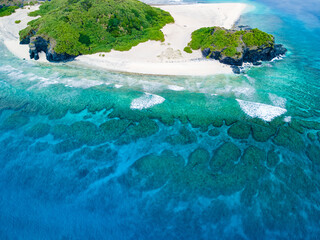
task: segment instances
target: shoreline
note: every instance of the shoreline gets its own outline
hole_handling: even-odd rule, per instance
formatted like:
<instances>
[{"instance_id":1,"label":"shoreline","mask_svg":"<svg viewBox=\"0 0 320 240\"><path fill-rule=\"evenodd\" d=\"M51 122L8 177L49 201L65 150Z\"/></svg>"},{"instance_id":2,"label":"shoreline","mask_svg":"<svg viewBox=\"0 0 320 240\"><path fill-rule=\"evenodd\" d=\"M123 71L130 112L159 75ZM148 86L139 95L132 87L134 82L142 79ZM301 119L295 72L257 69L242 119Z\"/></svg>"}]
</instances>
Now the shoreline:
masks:
<instances>
[{"instance_id":1,"label":"shoreline","mask_svg":"<svg viewBox=\"0 0 320 240\"><path fill-rule=\"evenodd\" d=\"M170 13L175 20L175 23L168 24L162 28L165 38L165 42L155 41L149 41L139 44L128 51L120 51L102 52L89 55L82 55L77 57L72 61L67 63L68 65L83 66L117 72L149 75L204 76L219 74L233 74L231 67L216 60L204 59L200 50L194 51L190 54L183 51L191 39L191 33L196 30L202 27L220 26L227 28L232 28L242 14L250 5L242 3L214 3L212 4L189 4L167 5L152 5L158 7ZM29 9L17 9L15 13L7 17L0 18L0 35L9 51L21 59L29 59L29 49L28 45L19 45L19 31L27 26L27 22L36 18L27 16L28 12L36 10L39 6L34 6ZM43 62L48 62L45 58L44 52L38 61ZM21 24L14 24L15 20L21 20Z\"/></svg>"},{"instance_id":2,"label":"shoreline","mask_svg":"<svg viewBox=\"0 0 320 240\"><path fill-rule=\"evenodd\" d=\"M25 59L31 61L35 61L30 59L29 52L29 46L20 44L19 37L19 31L27 27L27 23L37 18L38 17L29 17L27 13L34 11L38 9L40 5L33 6L28 6L21 9L17 9L15 13L11 14L10 16L2 17L0 19L0 40L2 40L7 48L12 54L21 59ZM38 61L43 62L49 62L45 58L45 54L43 53ZM16 20L20 20L22 21L18 24L15 23Z\"/></svg>"}]
</instances>

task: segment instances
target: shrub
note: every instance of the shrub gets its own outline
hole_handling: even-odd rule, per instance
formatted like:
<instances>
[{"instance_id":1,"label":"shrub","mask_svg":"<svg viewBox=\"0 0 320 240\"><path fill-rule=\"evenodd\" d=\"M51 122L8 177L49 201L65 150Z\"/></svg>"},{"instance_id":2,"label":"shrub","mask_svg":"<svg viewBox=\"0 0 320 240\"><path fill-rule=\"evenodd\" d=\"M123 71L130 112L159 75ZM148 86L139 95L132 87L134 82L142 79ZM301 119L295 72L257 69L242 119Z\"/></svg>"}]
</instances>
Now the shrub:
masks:
<instances>
[{"instance_id":1,"label":"shrub","mask_svg":"<svg viewBox=\"0 0 320 240\"><path fill-rule=\"evenodd\" d=\"M252 46L259 45L257 46L263 45L267 45L271 42L273 41L273 36L264 32L263 32L256 28L257 29L253 29L250 31L246 32L243 36L243 40L246 45L250 47L251 46Z\"/></svg>"},{"instance_id":2,"label":"shrub","mask_svg":"<svg viewBox=\"0 0 320 240\"><path fill-rule=\"evenodd\" d=\"M184 51L188 53L192 53L192 51L190 47L188 46L184 48Z\"/></svg>"},{"instance_id":3,"label":"shrub","mask_svg":"<svg viewBox=\"0 0 320 240\"><path fill-rule=\"evenodd\" d=\"M7 16L8 16L15 12L16 8L17 9L19 8L16 6L10 6L8 7L4 7L0 9L0 17Z\"/></svg>"},{"instance_id":4,"label":"shrub","mask_svg":"<svg viewBox=\"0 0 320 240\"><path fill-rule=\"evenodd\" d=\"M39 12L37 11L32 11L34 12L30 12L29 11L28 16L33 17L39 16ZM29 10L31 9L29 8L28 8Z\"/></svg>"},{"instance_id":5,"label":"shrub","mask_svg":"<svg viewBox=\"0 0 320 240\"><path fill-rule=\"evenodd\" d=\"M21 20L16 20L15 23L17 24L21 23Z\"/></svg>"}]
</instances>

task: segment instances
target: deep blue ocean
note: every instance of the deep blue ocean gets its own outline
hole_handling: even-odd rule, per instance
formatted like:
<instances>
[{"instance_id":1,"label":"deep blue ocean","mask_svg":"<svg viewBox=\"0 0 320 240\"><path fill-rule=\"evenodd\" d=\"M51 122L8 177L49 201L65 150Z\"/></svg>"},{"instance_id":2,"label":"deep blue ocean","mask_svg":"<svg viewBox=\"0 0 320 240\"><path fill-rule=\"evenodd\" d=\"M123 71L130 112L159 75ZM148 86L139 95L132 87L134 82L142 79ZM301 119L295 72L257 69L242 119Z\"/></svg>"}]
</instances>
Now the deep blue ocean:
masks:
<instances>
[{"instance_id":1,"label":"deep blue ocean","mask_svg":"<svg viewBox=\"0 0 320 240\"><path fill-rule=\"evenodd\" d=\"M274 35L278 43L283 43L288 50L286 57L248 69L240 75L222 75L203 77L167 77L130 75L77 67L71 63L49 64L20 60L11 54L0 40L0 239L56 239L62 240L85 239L167 239L192 240L207 239L320 239L320 0L260 0L256 1L241 1L255 6L253 10L242 15L239 24L253 26ZM152 1L148 3L177 3L177 1ZM159 97L166 99L162 103L153 105ZM141 103L150 107L140 109Z\"/></svg>"}]
</instances>

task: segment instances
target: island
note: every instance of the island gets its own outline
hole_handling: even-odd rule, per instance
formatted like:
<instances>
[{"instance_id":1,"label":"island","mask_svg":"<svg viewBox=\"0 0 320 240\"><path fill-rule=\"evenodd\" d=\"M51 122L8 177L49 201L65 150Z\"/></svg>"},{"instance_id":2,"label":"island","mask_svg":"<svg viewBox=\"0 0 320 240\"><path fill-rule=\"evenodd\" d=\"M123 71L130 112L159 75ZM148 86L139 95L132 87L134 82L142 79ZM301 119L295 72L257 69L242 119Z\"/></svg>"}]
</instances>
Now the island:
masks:
<instances>
[{"instance_id":1,"label":"island","mask_svg":"<svg viewBox=\"0 0 320 240\"><path fill-rule=\"evenodd\" d=\"M203 56L208 58L212 58L226 64L233 66L234 72L239 73L241 70L237 67L242 65L244 62L251 63L254 65L260 65L262 61L269 61L279 56L284 55L288 50L280 44L275 44L274 36L273 36L258 29L234 30L230 30L220 27L210 27L206 28L202 28L197 30L192 33L192 39L184 50L190 53L194 50L201 49Z\"/></svg>"},{"instance_id":2,"label":"island","mask_svg":"<svg viewBox=\"0 0 320 240\"><path fill-rule=\"evenodd\" d=\"M240 3L191 4L151 6L136 0L54 0L36 6L20 9L0 23L4 27L0 31L5 38L4 42L10 51L21 58L52 62L67 62L72 65L106 69L111 71L158 75L193 75L204 76L216 74L240 73L239 67L245 62L250 62L256 65L264 61L268 61L277 56L285 54L286 49L281 45L275 44L274 37L257 29L237 29L236 23L242 13L249 9L249 5ZM267 37L265 42L258 40L262 36ZM245 40L253 38L253 45ZM20 24L11 24L18 21Z\"/></svg>"}]
</instances>

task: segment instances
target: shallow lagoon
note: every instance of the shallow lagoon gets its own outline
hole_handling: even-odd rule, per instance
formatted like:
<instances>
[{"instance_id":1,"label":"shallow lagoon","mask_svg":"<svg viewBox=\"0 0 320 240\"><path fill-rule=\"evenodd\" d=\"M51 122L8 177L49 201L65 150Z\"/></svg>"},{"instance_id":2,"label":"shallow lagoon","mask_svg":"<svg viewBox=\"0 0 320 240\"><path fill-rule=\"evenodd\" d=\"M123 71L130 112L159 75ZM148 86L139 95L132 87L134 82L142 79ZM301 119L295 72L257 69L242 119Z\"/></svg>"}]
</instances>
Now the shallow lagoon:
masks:
<instances>
[{"instance_id":1,"label":"shallow lagoon","mask_svg":"<svg viewBox=\"0 0 320 240\"><path fill-rule=\"evenodd\" d=\"M289 50L287 58L247 70L244 74L236 76L223 75L206 77L163 77L122 74L79 68L69 64L36 64L16 59L0 44L0 126L0 166L0 206L1 239L236 239L316 239L319 235L320 108L320 72L318 43L320 37L316 11L318 4L307 1L297 10L296 2L286 6L276 5L271 1L261 1L253 12L249 12L241 18L240 23L258 27L275 35L278 42L284 43Z\"/></svg>"}]
</instances>

